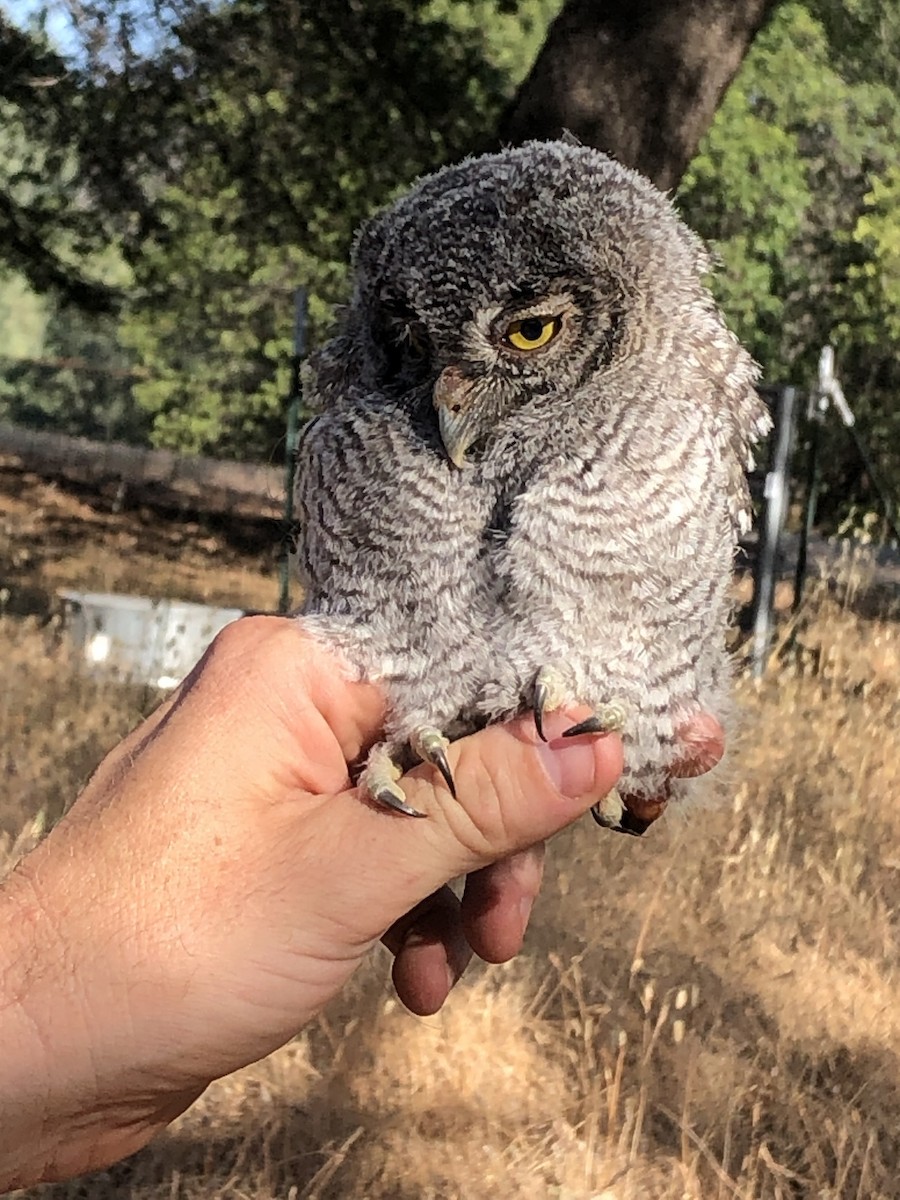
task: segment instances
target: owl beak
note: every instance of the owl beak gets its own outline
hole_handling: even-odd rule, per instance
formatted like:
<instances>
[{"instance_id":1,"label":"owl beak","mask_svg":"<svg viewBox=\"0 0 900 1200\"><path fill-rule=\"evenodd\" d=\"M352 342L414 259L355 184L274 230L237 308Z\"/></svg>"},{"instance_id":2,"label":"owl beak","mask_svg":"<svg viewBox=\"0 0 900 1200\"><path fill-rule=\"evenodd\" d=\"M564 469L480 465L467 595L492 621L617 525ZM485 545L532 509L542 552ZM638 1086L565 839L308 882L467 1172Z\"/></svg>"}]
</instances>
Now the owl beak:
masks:
<instances>
[{"instance_id":1,"label":"owl beak","mask_svg":"<svg viewBox=\"0 0 900 1200\"><path fill-rule=\"evenodd\" d=\"M454 365L444 370L436 381L433 392L433 402L438 415L440 435L447 454L453 464L458 468L464 468L466 451L478 435L478 431L473 402L473 383Z\"/></svg>"}]
</instances>

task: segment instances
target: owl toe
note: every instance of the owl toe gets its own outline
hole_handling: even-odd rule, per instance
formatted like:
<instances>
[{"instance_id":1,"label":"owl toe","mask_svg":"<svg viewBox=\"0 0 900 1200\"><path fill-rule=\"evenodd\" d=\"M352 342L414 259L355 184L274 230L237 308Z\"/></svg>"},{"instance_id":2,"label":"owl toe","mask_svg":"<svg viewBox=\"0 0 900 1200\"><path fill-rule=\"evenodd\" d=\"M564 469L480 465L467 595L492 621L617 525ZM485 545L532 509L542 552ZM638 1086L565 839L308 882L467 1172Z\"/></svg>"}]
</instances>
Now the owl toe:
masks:
<instances>
[{"instance_id":1,"label":"owl toe","mask_svg":"<svg viewBox=\"0 0 900 1200\"><path fill-rule=\"evenodd\" d=\"M668 799L666 794L649 800L631 796L624 798L614 789L590 810L593 818L600 827L639 838L655 822L665 809Z\"/></svg>"},{"instance_id":2,"label":"owl toe","mask_svg":"<svg viewBox=\"0 0 900 1200\"><path fill-rule=\"evenodd\" d=\"M402 773L400 768L394 760L387 744L382 743L374 747L370 752L365 770L361 774L358 783L360 794L369 797L376 805L409 817L421 818L427 815L408 804L404 793L398 782Z\"/></svg>"},{"instance_id":3,"label":"owl toe","mask_svg":"<svg viewBox=\"0 0 900 1200\"><path fill-rule=\"evenodd\" d=\"M453 798L457 799L455 784L446 754L450 742L438 729L431 726L422 726L415 730L410 738L410 748L418 758L435 766L440 772Z\"/></svg>"}]
</instances>

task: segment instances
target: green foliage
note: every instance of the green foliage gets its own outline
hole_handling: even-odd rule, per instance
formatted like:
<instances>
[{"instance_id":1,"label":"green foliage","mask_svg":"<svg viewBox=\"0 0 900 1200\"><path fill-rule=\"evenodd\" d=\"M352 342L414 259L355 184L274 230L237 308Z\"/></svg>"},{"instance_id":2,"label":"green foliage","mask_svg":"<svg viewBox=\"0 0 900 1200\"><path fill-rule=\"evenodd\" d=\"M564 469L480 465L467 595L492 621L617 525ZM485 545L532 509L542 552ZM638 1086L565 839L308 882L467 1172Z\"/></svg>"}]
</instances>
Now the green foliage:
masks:
<instances>
[{"instance_id":1,"label":"green foliage","mask_svg":"<svg viewBox=\"0 0 900 1200\"><path fill-rule=\"evenodd\" d=\"M38 28L26 31L13 27L0 7L0 264L22 273L38 291L54 290L61 299L95 311L110 311L115 296L105 280L91 271L88 259L104 243L103 222L79 192L77 143L84 129L85 98L76 78Z\"/></svg>"},{"instance_id":2,"label":"green foliage","mask_svg":"<svg viewBox=\"0 0 900 1200\"><path fill-rule=\"evenodd\" d=\"M682 183L678 200L688 220L716 249L721 266L713 284L736 330L762 364L767 381L812 385L820 348L829 342L836 347L843 386L881 471L900 492L900 417L896 410L900 341L898 259L900 240L900 175L894 165L900 137L900 97L888 81L891 62L896 76L900 33L900 11L861 0L845 4L823 0L802 3L784 2L752 47ZM829 493L834 509L867 487L858 457L842 430L828 429Z\"/></svg>"},{"instance_id":3,"label":"green foliage","mask_svg":"<svg viewBox=\"0 0 900 1200\"><path fill-rule=\"evenodd\" d=\"M425 11L431 20L439 20L478 39L486 60L504 76L506 90L510 93L518 86L531 67L544 41L548 27L562 7L563 0L432 0Z\"/></svg>"},{"instance_id":4,"label":"green foliage","mask_svg":"<svg viewBox=\"0 0 900 1200\"><path fill-rule=\"evenodd\" d=\"M26 279L17 273L0 276L0 358L34 358L41 354L44 343L47 324L47 301L30 287Z\"/></svg>"},{"instance_id":5,"label":"green foliage","mask_svg":"<svg viewBox=\"0 0 900 1200\"><path fill-rule=\"evenodd\" d=\"M849 276L856 292L858 308L863 316L862 331L871 341L877 334L880 317L895 344L900 346L900 167L892 166L882 178L876 178L871 189L864 198L866 206L854 228L854 241L865 248L869 254L863 261L850 265Z\"/></svg>"},{"instance_id":6,"label":"green foliage","mask_svg":"<svg viewBox=\"0 0 900 1200\"><path fill-rule=\"evenodd\" d=\"M4 298L13 306L10 311L14 320L21 306L33 316L32 335L27 344L21 337L5 347L0 356L0 419L41 429L104 440L122 440L138 444L148 442L151 422L137 403L133 391L134 375L131 361L120 344L116 319L108 314L85 313L70 306L61 306L46 300L35 310L35 295L22 287L21 281L14 280L0 290L0 330L4 327Z\"/></svg>"},{"instance_id":7,"label":"green foliage","mask_svg":"<svg viewBox=\"0 0 900 1200\"><path fill-rule=\"evenodd\" d=\"M282 435L295 287L309 289L313 340L322 336L334 305L344 297L352 232L362 219L415 176L463 154L488 136L505 95L506 77L490 60L481 25L450 19L466 6L397 0L328 9L307 0L239 0L215 10L197 8L173 30L177 45L147 69L137 89L153 105L166 98L153 120L168 132L169 160L154 171L154 224L132 250L136 294L123 325L123 336L150 377L136 388L137 399L152 415L156 443L241 457L270 454ZM155 86L160 74L169 80L164 90Z\"/></svg>"}]
</instances>

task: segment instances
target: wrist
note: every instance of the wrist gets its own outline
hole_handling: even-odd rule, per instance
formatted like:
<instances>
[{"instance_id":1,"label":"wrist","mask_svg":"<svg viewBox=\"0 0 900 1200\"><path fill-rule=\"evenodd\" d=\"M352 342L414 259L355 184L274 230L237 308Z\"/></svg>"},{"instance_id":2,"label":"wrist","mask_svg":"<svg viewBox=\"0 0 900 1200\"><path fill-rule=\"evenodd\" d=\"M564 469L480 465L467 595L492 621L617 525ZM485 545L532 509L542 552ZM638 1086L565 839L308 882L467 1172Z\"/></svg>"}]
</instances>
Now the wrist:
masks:
<instances>
[{"instance_id":1,"label":"wrist","mask_svg":"<svg viewBox=\"0 0 900 1200\"><path fill-rule=\"evenodd\" d=\"M65 1178L107 1165L145 1144L156 1128L125 1106L117 1114L116 1091L103 1071L116 1072L108 1051L123 1037L118 1018L127 1019L123 997L112 996L103 976L84 961L77 931L77 909L67 888L44 890L35 880L28 861L0 885L0 1043L4 1048L0 1087L0 1193L42 1181Z\"/></svg>"},{"instance_id":2,"label":"wrist","mask_svg":"<svg viewBox=\"0 0 900 1200\"><path fill-rule=\"evenodd\" d=\"M58 1148L59 1116L53 1110L60 1098L50 1083L69 1077L72 1071L61 1043L77 1044L70 1025L79 1021L77 1010L66 1012L68 985L57 930L22 867L0 887L0 1041L5 1049L0 1088L0 1127L4 1132L0 1148L0 1191L31 1183L50 1174Z\"/></svg>"}]
</instances>

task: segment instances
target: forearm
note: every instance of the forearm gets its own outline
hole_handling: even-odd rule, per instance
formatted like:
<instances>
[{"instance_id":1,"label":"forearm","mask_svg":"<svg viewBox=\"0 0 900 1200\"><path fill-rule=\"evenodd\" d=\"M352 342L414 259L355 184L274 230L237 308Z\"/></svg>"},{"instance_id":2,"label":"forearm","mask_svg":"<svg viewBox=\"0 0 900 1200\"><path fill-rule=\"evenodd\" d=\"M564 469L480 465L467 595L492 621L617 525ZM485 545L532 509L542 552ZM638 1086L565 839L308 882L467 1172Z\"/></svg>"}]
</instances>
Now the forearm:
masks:
<instances>
[{"instance_id":1,"label":"forearm","mask_svg":"<svg viewBox=\"0 0 900 1200\"><path fill-rule=\"evenodd\" d=\"M65 1178L104 1166L142 1146L161 1124L154 1098L148 1097L145 1111L138 1105L118 1106L121 1084L113 1079L122 1044L129 1041L127 996L111 972L97 971L96 964L102 954L103 922L96 922L96 904L86 903L96 924L91 931L100 940L87 942L79 930L82 909L65 885L48 890L35 887L28 861L0 886L0 1123L0 1193L46 1180Z\"/></svg>"},{"instance_id":2,"label":"forearm","mask_svg":"<svg viewBox=\"0 0 900 1200\"><path fill-rule=\"evenodd\" d=\"M0 888L0 1043L4 1047L0 1083L0 1191L26 1185L50 1176L62 1150L64 1116L59 1088L51 1090L51 1075L60 1081L86 1075L83 1059L87 1045L77 1035L83 1025L78 1005L71 998L71 974L59 936L23 869L10 876ZM90 1081L83 1077L78 1090L84 1093ZM71 1095L63 1107L72 1109Z\"/></svg>"}]
</instances>

